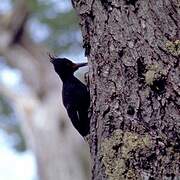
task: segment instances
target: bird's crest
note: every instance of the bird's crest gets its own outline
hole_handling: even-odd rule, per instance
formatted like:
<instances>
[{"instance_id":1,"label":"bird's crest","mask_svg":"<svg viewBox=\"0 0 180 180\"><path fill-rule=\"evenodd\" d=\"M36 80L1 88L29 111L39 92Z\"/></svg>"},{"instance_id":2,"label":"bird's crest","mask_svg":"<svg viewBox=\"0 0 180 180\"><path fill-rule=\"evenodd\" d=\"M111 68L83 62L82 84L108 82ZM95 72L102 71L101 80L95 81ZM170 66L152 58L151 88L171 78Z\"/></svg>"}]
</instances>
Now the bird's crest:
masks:
<instances>
[{"instance_id":1,"label":"bird's crest","mask_svg":"<svg viewBox=\"0 0 180 180\"><path fill-rule=\"evenodd\" d=\"M49 53L48 54L50 61L51 62L57 58Z\"/></svg>"}]
</instances>

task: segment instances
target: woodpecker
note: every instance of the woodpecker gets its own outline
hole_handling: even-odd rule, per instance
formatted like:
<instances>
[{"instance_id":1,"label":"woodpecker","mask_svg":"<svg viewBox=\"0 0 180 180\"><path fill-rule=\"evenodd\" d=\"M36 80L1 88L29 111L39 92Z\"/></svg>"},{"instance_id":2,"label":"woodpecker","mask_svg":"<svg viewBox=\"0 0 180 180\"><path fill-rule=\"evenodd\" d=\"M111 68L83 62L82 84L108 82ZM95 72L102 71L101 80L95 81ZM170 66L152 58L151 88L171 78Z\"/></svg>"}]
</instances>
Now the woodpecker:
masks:
<instances>
[{"instance_id":1,"label":"woodpecker","mask_svg":"<svg viewBox=\"0 0 180 180\"><path fill-rule=\"evenodd\" d=\"M88 116L88 110L90 103L90 94L86 86L78 79L74 76L74 72L79 69L79 68L87 65L87 63L80 63L76 64L74 63L70 60L66 58L58 58L54 57L49 54L50 62L53 64L55 72L58 74L63 83L62 91L62 95L63 103L67 111L69 117L73 125L77 130L83 137L87 135L89 132L90 126L90 122Z\"/></svg>"}]
</instances>

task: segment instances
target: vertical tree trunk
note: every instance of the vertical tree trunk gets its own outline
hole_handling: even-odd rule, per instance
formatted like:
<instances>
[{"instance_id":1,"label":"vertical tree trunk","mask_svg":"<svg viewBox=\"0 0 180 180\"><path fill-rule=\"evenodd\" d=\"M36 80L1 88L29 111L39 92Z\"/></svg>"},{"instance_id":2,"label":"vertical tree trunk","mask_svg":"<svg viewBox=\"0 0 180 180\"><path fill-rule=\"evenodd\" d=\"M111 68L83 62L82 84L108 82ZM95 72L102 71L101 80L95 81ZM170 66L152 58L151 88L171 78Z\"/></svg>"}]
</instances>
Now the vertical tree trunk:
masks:
<instances>
[{"instance_id":1,"label":"vertical tree trunk","mask_svg":"<svg viewBox=\"0 0 180 180\"><path fill-rule=\"evenodd\" d=\"M90 71L91 109L91 136L92 140L90 144L92 160L93 162L92 168L93 180L101 180L108 179L112 180L135 179L176 179L180 178L179 170L180 154L180 136L179 132L180 120L180 83L179 78L180 68L179 64L180 48L180 39L179 35L180 25L180 21L179 10L180 4L178 0L149 0L145 1L141 0L73 0L73 5L79 15L86 53L89 61Z\"/></svg>"},{"instance_id":2,"label":"vertical tree trunk","mask_svg":"<svg viewBox=\"0 0 180 180\"><path fill-rule=\"evenodd\" d=\"M55 74L53 68L48 59L47 54L48 50L40 45L35 44L29 37L26 30L26 23L29 11L25 0L18 0L16 6L12 14L6 16L0 15L0 56L5 57L7 64L20 70L22 74L24 82L27 86L29 90L22 88L17 92L13 89L4 87L0 83L0 93L8 97L13 104L16 113L20 120L22 129L27 143L34 153L37 161L37 172L40 180L85 180L89 178L86 172L87 166L85 158L82 154L84 149L84 145L79 137L75 135L70 122L64 109L61 102L61 87L59 79Z\"/></svg>"}]
</instances>

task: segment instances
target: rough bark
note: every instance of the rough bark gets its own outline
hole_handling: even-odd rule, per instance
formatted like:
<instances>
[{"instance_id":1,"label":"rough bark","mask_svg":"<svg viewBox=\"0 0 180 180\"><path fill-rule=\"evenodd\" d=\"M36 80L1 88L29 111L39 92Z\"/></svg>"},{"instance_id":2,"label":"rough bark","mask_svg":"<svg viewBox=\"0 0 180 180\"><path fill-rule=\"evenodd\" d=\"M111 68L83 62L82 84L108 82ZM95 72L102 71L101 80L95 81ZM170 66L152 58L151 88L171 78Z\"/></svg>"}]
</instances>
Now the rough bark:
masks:
<instances>
[{"instance_id":1,"label":"rough bark","mask_svg":"<svg viewBox=\"0 0 180 180\"><path fill-rule=\"evenodd\" d=\"M92 168L93 180L101 180L108 179L112 180L133 179L176 179L180 178L179 172L180 153L180 136L179 132L180 122L180 82L179 78L180 68L179 64L180 48L180 16L179 12L180 3L176 0L120 0L72 0L74 7L79 15L85 48L89 63L90 71L89 75L91 96L91 141L90 143L91 155L93 163Z\"/></svg>"},{"instance_id":2,"label":"rough bark","mask_svg":"<svg viewBox=\"0 0 180 180\"><path fill-rule=\"evenodd\" d=\"M0 93L9 98L20 121L25 137L27 143L34 153L37 161L37 164L39 179L46 180L69 180L73 179L80 180L88 179L88 175L84 173L84 166L86 162L86 158L84 154L84 145L82 139L75 134L75 131L68 120L67 115L61 103L61 86L59 78L55 74L53 68L49 62L47 54L48 50L46 48L31 41L26 31L26 22L29 15L29 11L24 0L19 0L12 14L7 14L0 16L0 55L4 57L8 65L21 71L24 83L26 88L22 87L18 92L8 88L4 85L0 83Z\"/></svg>"}]
</instances>

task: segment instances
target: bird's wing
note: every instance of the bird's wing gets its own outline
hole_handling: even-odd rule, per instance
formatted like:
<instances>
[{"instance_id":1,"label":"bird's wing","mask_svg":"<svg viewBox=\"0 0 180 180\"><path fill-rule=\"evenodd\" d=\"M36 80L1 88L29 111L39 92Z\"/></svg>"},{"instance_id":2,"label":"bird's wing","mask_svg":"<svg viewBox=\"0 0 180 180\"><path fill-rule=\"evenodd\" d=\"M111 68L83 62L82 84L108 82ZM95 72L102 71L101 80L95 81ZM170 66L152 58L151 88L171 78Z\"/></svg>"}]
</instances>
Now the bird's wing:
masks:
<instances>
[{"instance_id":1,"label":"bird's wing","mask_svg":"<svg viewBox=\"0 0 180 180\"><path fill-rule=\"evenodd\" d=\"M82 133L84 137L85 136L89 133L90 125L90 119L88 117L88 109L86 108L87 109L83 109L85 108L78 110L79 119L80 127L81 135Z\"/></svg>"},{"instance_id":2,"label":"bird's wing","mask_svg":"<svg viewBox=\"0 0 180 180\"><path fill-rule=\"evenodd\" d=\"M67 104L66 108L68 115L74 127L79 131L80 129L79 115L77 110L74 106L68 105Z\"/></svg>"},{"instance_id":3,"label":"bird's wing","mask_svg":"<svg viewBox=\"0 0 180 180\"><path fill-rule=\"evenodd\" d=\"M75 107L71 106L68 106L66 107L68 115L73 125L82 136L86 136L89 132L89 121L88 114L87 110L83 109L78 109L78 111Z\"/></svg>"}]
</instances>

